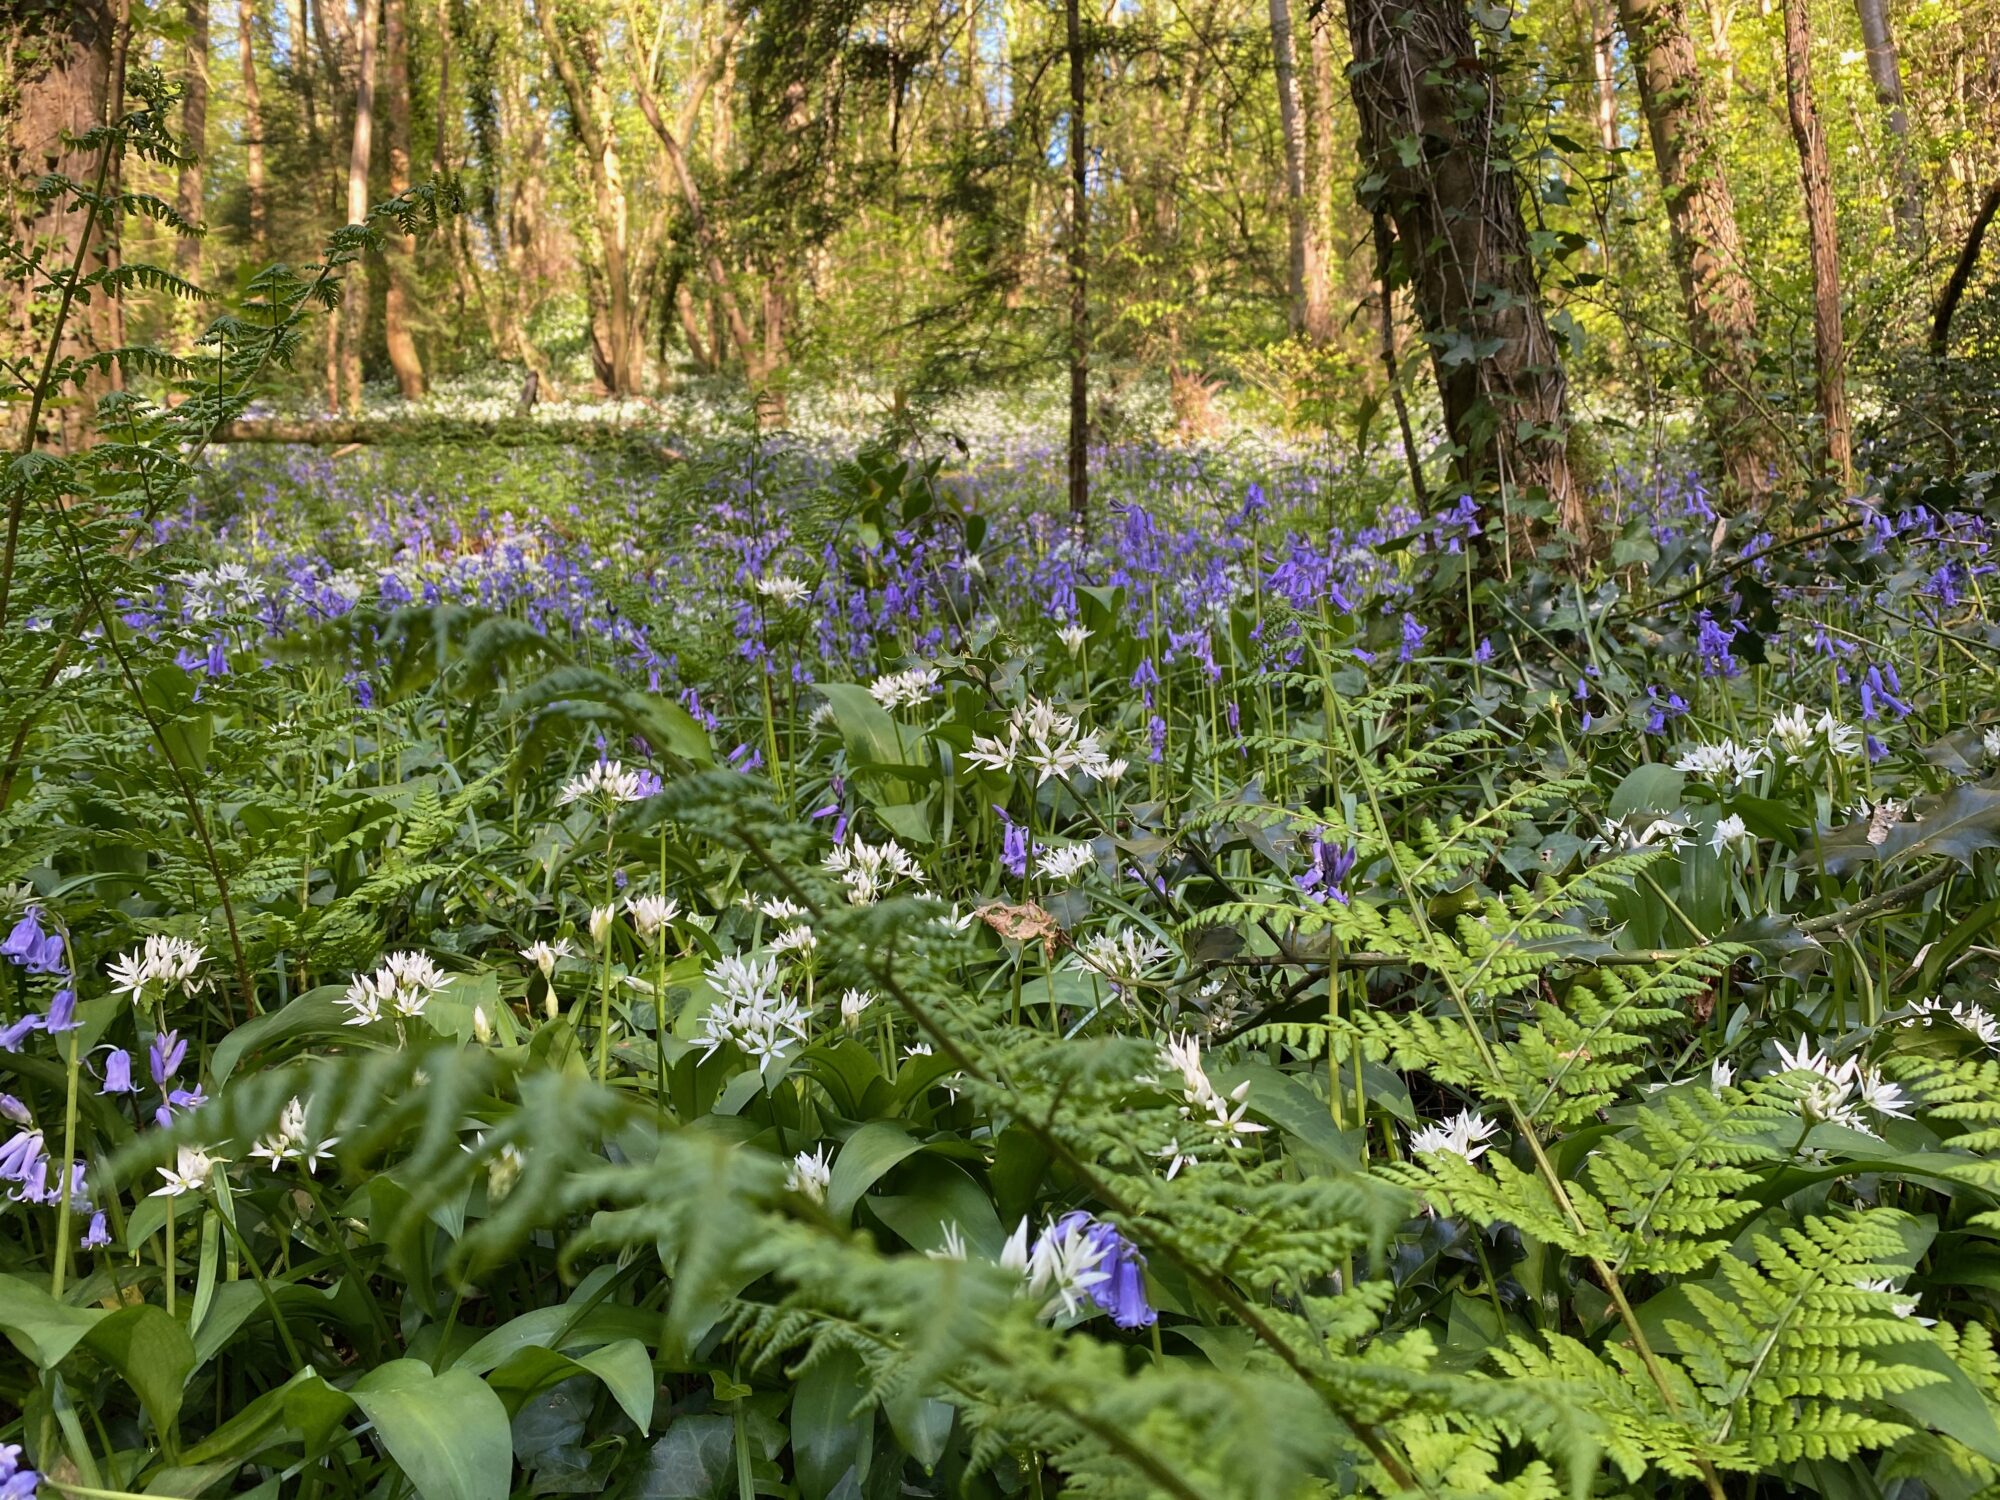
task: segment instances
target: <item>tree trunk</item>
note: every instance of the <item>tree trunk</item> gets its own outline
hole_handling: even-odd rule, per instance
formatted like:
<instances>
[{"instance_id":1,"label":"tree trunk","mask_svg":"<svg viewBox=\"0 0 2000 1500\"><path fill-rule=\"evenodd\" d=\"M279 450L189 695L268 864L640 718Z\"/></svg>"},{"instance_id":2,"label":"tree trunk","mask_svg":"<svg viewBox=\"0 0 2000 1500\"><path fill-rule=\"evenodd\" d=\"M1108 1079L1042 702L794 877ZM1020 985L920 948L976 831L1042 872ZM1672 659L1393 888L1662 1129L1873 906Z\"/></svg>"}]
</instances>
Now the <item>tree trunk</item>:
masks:
<instances>
[{"instance_id":1,"label":"tree trunk","mask_svg":"<svg viewBox=\"0 0 2000 1500\"><path fill-rule=\"evenodd\" d=\"M596 57L586 57L588 76L581 72L557 26L554 0L535 0L534 13L551 65L557 75L591 179L591 216L596 235L601 276L594 359L608 394L619 396L638 393L639 338L633 315L628 236L629 212L613 130L610 105Z\"/></svg>"},{"instance_id":2,"label":"tree trunk","mask_svg":"<svg viewBox=\"0 0 2000 1500\"><path fill-rule=\"evenodd\" d=\"M1893 210L1898 242L1909 252L1921 250L1924 229L1922 191L1913 156L1898 59L1885 0L1856 0L1868 67L1878 103L1883 111L1890 137L1889 145L1896 184Z\"/></svg>"},{"instance_id":3,"label":"tree trunk","mask_svg":"<svg viewBox=\"0 0 2000 1500\"><path fill-rule=\"evenodd\" d=\"M1089 520L1088 415L1090 334L1087 274L1088 203L1085 121L1086 62L1078 0L1064 0L1069 80L1069 105L1066 147L1071 184L1066 257L1069 291L1069 423L1067 453L1067 487L1071 528L1079 538L1087 534Z\"/></svg>"},{"instance_id":4,"label":"tree trunk","mask_svg":"<svg viewBox=\"0 0 2000 1500\"><path fill-rule=\"evenodd\" d=\"M2000 182L1988 189L1980 208L1973 219L1953 270L1939 296L1934 311L1929 350L1933 358L1944 359L1949 349L1951 327L1957 308L1978 261L1985 236L1996 213L2000 213Z\"/></svg>"},{"instance_id":5,"label":"tree trunk","mask_svg":"<svg viewBox=\"0 0 2000 1500\"><path fill-rule=\"evenodd\" d=\"M262 254L267 232L267 215L262 111L253 40L253 23L256 7L255 0L238 0L238 37L243 96L244 130L250 241L253 252Z\"/></svg>"},{"instance_id":6,"label":"tree trunk","mask_svg":"<svg viewBox=\"0 0 2000 1500\"><path fill-rule=\"evenodd\" d=\"M1463 0L1348 0L1346 14L1355 61L1349 76L1361 125L1362 165L1376 187L1365 206L1386 211L1395 224L1420 320L1426 335L1461 482L1469 489L1499 489L1502 496L1542 490L1573 537L1587 542L1590 516L1568 463L1566 387L1559 351L1546 322L1513 174L1507 170L1491 130L1501 101L1475 44Z\"/></svg>"},{"instance_id":7,"label":"tree trunk","mask_svg":"<svg viewBox=\"0 0 2000 1500\"><path fill-rule=\"evenodd\" d=\"M77 263L87 214L60 201L39 206L28 193L34 181L58 172L87 185L94 181L100 153L80 151L70 140L103 122L109 95L116 21L110 0L52 0L19 5L12 13L13 24L0 33L0 129L5 132L8 236L22 245L40 248L49 267L77 265L84 275L100 268L111 247L103 228L95 228ZM27 434L22 429L23 417L9 416L7 436L17 449L28 439L49 439L70 451L88 442L95 401L110 385L94 375L73 400L60 403L52 415L54 432ZM25 282L10 282L9 319L2 344L10 358L25 359L45 348L36 324L36 305ZM75 304L63 327L60 355L77 358L110 346L110 325L100 312L109 299L98 298L87 308Z\"/></svg>"},{"instance_id":8,"label":"tree trunk","mask_svg":"<svg viewBox=\"0 0 2000 1500\"><path fill-rule=\"evenodd\" d=\"M1288 234L1288 322L1294 336L1304 333L1307 320L1307 290L1311 252L1306 195L1305 143L1289 0L1269 0L1268 8L1275 64L1275 77L1283 139L1285 196Z\"/></svg>"},{"instance_id":9,"label":"tree trunk","mask_svg":"<svg viewBox=\"0 0 2000 1500\"><path fill-rule=\"evenodd\" d=\"M1585 12L1590 31L1591 66L1595 87L1595 116L1600 146L1608 153L1614 153L1620 148L1613 48L1614 28L1608 5L1602 0L1590 0Z\"/></svg>"},{"instance_id":10,"label":"tree trunk","mask_svg":"<svg viewBox=\"0 0 2000 1500\"><path fill-rule=\"evenodd\" d=\"M1753 288L1746 274L1733 197L1723 166L1720 135L1687 23L1685 0L1620 0L1620 21L1627 38L1670 222L1670 243L1687 316L1708 430L1719 458L1725 492L1732 504L1759 509L1772 491L1778 454L1773 435L1758 413L1756 358L1758 319Z\"/></svg>"},{"instance_id":11,"label":"tree trunk","mask_svg":"<svg viewBox=\"0 0 2000 1500\"><path fill-rule=\"evenodd\" d=\"M368 212L368 183L372 152L374 100L374 72L378 37L377 0L363 0L358 41L354 115L346 200L346 218L351 224L364 222ZM341 372L344 406L350 416L358 416L362 401L363 353L368 317L368 292L364 260L351 267L343 300Z\"/></svg>"},{"instance_id":12,"label":"tree trunk","mask_svg":"<svg viewBox=\"0 0 2000 1500\"><path fill-rule=\"evenodd\" d=\"M411 158L409 77L405 0L382 0L390 194L400 194L410 186ZM388 356L404 399L421 399L426 389L424 368L409 326L411 300L407 287L416 247L414 235L391 235L386 248L385 338Z\"/></svg>"},{"instance_id":13,"label":"tree trunk","mask_svg":"<svg viewBox=\"0 0 2000 1500\"><path fill-rule=\"evenodd\" d=\"M1783 15L1788 114L1799 158L1806 213L1813 288L1816 393L1826 468L1851 492L1853 482L1851 435L1844 385L1844 343L1834 201L1824 133L1818 115L1810 71L1811 31L1805 0L1784 0Z\"/></svg>"},{"instance_id":14,"label":"tree trunk","mask_svg":"<svg viewBox=\"0 0 2000 1500\"><path fill-rule=\"evenodd\" d=\"M185 77L181 129L189 160L180 167L175 209L185 220L198 224L204 220L203 170L206 151L206 129L208 98L209 0L184 0L184 18L187 29ZM194 280L200 269L201 240L185 235L176 241L174 259L177 273Z\"/></svg>"},{"instance_id":15,"label":"tree trunk","mask_svg":"<svg viewBox=\"0 0 2000 1500\"><path fill-rule=\"evenodd\" d=\"M1333 125L1339 114L1335 101L1335 82L1331 51L1322 18L1311 18L1307 28L1311 89L1306 115L1308 152L1306 181L1310 215L1306 275L1305 335L1316 344L1330 343L1335 333L1330 285L1335 244L1333 180L1343 168L1337 166Z\"/></svg>"}]
</instances>

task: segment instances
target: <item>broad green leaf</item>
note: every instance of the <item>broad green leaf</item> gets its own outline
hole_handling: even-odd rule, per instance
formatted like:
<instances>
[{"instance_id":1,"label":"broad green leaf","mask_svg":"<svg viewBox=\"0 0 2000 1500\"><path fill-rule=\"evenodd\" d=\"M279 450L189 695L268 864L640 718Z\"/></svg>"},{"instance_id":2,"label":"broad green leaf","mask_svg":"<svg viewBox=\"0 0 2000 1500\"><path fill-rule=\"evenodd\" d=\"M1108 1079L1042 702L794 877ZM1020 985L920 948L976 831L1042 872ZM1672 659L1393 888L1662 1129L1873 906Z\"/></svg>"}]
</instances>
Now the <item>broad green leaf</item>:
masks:
<instances>
[{"instance_id":1,"label":"broad green leaf","mask_svg":"<svg viewBox=\"0 0 2000 1500\"><path fill-rule=\"evenodd\" d=\"M923 1148L922 1144L897 1125L886 1122L871 1122L860 1127L838 1150L833 1163L826 1205L830 1215L842 1224L850 1220L855 1206L874 1184L895 1165Z\"/></svg>"},{"instance_id":2,"label":"broad green leaf","mask_svg":"<svg viewBox=\"0 0 2000 1500\"><path fill-rule=\"evenodd\" d=\"M1609 818L1622 820L1636 813L1669 814L1680 806L1685 788L1685 774L1663 763L1647 763L1637 767L1627 774L1612 794L1607 807Z\"/></svg>"},{"instance_id":3,"label":"broad green leaf","mask_svg":"<svg viewBox=\"0 0 2000 1500\"><path fill-rule=\"evenodd\" d=\"M196 1366L195 1348L182 1324L155 1304L141 1303L115 1310L95 1325L83 1338L86 1346L119 1374L138 1396L152 1419L157 1433L170 1431L180 1412L187 1378Z\"/></svg>"},{"instance_id":4,"label":"broad green leaf","mask_svg":"<svg viewBox=\"0 0 2000 1500\"><path fill-rule=\"evenodd\" d=\"M298 995L290 1003L239 1025L217 1045L210 1062L210 1074L217 1087L228 1079L245 1057L258 1049L308 1037L329 1038L354 1035L344 1024L352 1014L335 1002L345 994L345 986L326 985Z\"/></svg>"},{"instance_id":5,"label":"broad green leaf","mask_svg":"<svg viewBox=\"0 0 2000 1500\"><path fill-rule=\"evenodd\" d=\"M844 1349L817 1359L797 1380L790 1405L790 1431L798 1484L804 1500L823 1500L850 1470L865 1471L873 1423L873 1402L856 1411L864 1384L864 1373L858 1356Z\"/></svg>"},{"instance_id":6,"label":"broad green leaf","mask_svg":"<svg viewBox=\"0 0 2000 1500\"><path fill-rule=\"evenodd\" d=\"M51 1370L109 1313L97 1308L79 1308L56 1300L41 1286L16 1276L0 1274L0 1331L5 1332L18 1349L40 1369Z\"/></svg>"},{"instance_id":7,"label":"broad green leaf","mask_svg":"<svg viewBox=\"0 0 2000 1500\"><path fill-rule=\"evenodd\" d=\"M512 1468L512 1440L507 1412L499 1397L479 1378L460 1368L435 1375L420 1361L405 1358L376 1367L355 1383L348 1393L372 1423L386 1451L412 1483L422 1500L507 1500Z\"/></svg>"}]
</instances>

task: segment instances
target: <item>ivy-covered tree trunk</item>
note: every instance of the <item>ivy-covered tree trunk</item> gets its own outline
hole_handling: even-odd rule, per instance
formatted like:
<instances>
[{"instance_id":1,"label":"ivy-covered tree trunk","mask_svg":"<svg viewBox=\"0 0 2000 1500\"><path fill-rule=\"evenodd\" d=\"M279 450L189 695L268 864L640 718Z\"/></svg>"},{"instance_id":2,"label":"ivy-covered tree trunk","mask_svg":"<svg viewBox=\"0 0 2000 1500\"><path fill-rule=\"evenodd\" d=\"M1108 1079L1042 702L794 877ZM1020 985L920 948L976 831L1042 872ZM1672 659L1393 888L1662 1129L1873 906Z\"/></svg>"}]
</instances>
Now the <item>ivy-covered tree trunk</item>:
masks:
<instances>
[{"instance_id":1,"label":"ivy-covered tree trunk","mask_svg":"<svg viewBox=\"0 0 2000 1500\"><path fill-rule=\"evenodd\" d=\"M1853 485L1851 426L1845 395L1842 301L1831 172L1810 73L1811 31L1805 0L1784 0L1783 13L1788 112L1799 159L1806 216L1813 291L1816 401L1822 426L1821 446L1826 469L1850 491Z\"/></svg>"},{"instance_id":2,"label":"ivy-covered tree trunk","mask_svg":"<svg viewBox=\"0 0 2000 1500\"><path fill-rule=\"evenodd\" d=\"M1460 482L1473 491L1544 492L1572 537L1588 538L1588 511L1568 464L1566 384L1559 350L1547 324L1514 177L1493 136L1502 101L1488 62L1476 44L1463 0L1347 0L1346 15L1355 60L1349 77L1360 120L1364 203L1391 216L1432 360Z\"/></svg>"},{"instance_id":3,"label":"ivy-covered tree trunk","mask_svg":"<svg viewBox=\"0 0 2000 1500\"><path fill-rule=\"evenodd\" d=\"M0 30L0 113L5 133L8 236L22 245L39 246L51 266L76 264L84 274L101 268L112 244L102 226L94 226L85 244L86 214L63 201L44 206L29 194L34 182L55 172L89 185L98 169L97 155L77 149L72 139L103 122L110 88L116 16L107 0L26 0L9 8L10 24ZM25 282L9 282L8 322L0 348L12 360L28 358L44 348L47 334ZM98 297L88 306L73 306L62 327L62 356L79 357L114 343L109 301ZM56 430L43 434L66 450L88 442L95 398L109 388L109 379L95 375L75 400L58 403L48 419ZM21 419L10 414L5 427L10 447L18 449L28 435L20 430Z\"/></svg>"},{"instance_id":4,"label":"ivy-covered tree trunk","mask_svg":"<svg viewBox=\"0 0 2000 1500\"><path fill-rule=\"evenodd\" d=\"M1733 504L1759 508L1771 493L1779 455L1769 428L1758 412L1756 357L1758 317L1753 289L1747 276L1732 192L1724 169L1715 114L1698 62L1683 0L1620 0L1620 22L1628 41L1670 225L1670 246L1681 287L1708 431L1719 458L1725 492Z\"/></svg>"},{"instance_id":5,"label":"ivy-covered tree trunk","mask_svg":"<svg viewBox=\"0 0 2000 1500\"><path fill-rule=\"evenodd\" d=\"M397 195L409 188L411 172L411 132L407 26L404 0L383 0L383 41L388 139L389 192ZM386 261L385 336L388 356L402 395L407 399L420 398L426 390L425 371L409 325L412 300L407 285L414 264L415 236L395 235L389 239Z\"/></svg>"}]
</instances>

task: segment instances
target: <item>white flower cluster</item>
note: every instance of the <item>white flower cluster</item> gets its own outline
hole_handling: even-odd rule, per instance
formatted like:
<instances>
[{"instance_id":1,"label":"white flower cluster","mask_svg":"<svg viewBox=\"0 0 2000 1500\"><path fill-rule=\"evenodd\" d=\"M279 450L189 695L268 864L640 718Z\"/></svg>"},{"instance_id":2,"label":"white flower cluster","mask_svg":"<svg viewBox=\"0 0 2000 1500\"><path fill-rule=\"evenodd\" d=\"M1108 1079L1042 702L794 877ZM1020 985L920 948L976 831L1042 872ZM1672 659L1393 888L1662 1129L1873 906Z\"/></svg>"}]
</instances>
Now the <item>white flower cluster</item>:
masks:
<instances>
[{"instance_id":1,"label":"white flower cluster","mask_svg":"<svg viewBox=\"0 0 2000 1500\"><path fill-rule=\"evenodd\" d=\"M830 1183L831 1165L826 1146L822 1145L812 1152L799 1151L794 1158L788 1172L785 1186L787 1190L799 1193L816 1203L825 1204Z\"/></svg>"},{"instance_id":2,"label":"white flower cluster","mask_svg":"<svg viewBox=\"0 0 2000 1500\"><path fill-rule=\"evenodd\" d=\"M1699 744L1688 749L1674 765L1676 770L1715 780L1743 780L1759 771L1766 752L1762 744L1741 745L1732 739L1726 738L1713 744Z\"/></svg>"},{"instance_id":3,"label":"white flower cluster","mask_svg":"<svg viewBox=\"0 0 2000 1500\"><path fill-rule=\"evenodd\" d=\"M1024 1281L1024 1293L1030 1301L1040 1301L1037 1315L1046 1320L1060 1313L1073 1316L1091 1288L1104 1282L1108 1275L1099 1268L1107 1247L1095 1236L1081 1232L1060 1233L1053 1219L1030 1248L1027 1219L1023 1218L1004 1246L1000 1259L1001 1268L1018 1273Z\"/></svg>"},{"instance_id":4,"label":"white flower cluster","mask_svg":"<svg viewBox=\"0 0 2000 1500\"><path fill-rule=\"evenodd\" d=\"M1169 957L1173 951L1166 943L1137 927L1128 925L1115 932L1101 932L1091 935L1078 944L1078 952L1086 964L1117 984L1131 984L1139 980L1146 970Z\"/></svg>"},{"instance_id":5,"label":"white flower cluster","mask_svg":"<svg viewBox=\"0 0 2000 1500\"><path fill-rule=\"evenodd\" d=\"M153 935L146 937L141 948L115 958L109 966L112 991L129 994L135 1005L162 998L176 990L192 995L204 984L199 971L206 957L205 947L190 940L168 936Z\"/></svg>"},{"instance_id":6,"label":"white flower cluster","mask_svg":"<svg viewBox=\"0 0 2000 1500\"><path fill-rule=\"evenodd\" d=\"M893 839L873 847L857 837L850 837L845 843L836 845L823 861L823 868L842 879L849 903L857 905L874 904L901 879L920 887L925 886L925 877L916 860Z\"/></svg>"},{"instance_id":7,"label":"white flower cluster","mask_svg":"<svg viewBox=\"0 0 2000 1500\"><path fill-rule=\"evenodd\" d=\"M1851 758L1860 752L1863 742L1859 731L1824 710L1814 719L1810 719L1808 709L1803 705L1796 705L1774 716L1766 744L1784 752L1788 763L1797 764L1821 745L1836 758Z\"/></svg>"},{"instance_id":8,"label":"white flower cluster","mask_svg":"<svg viewBox=\"0 0 2000 1500\"><path fill-rule=\"evenodd\" d=\"M1765 739L1743 744L1729 738L1688 747L1674 764L1675 769L1715 781L1742 781L1759 772L1767 760L1774 765L1782 753L1786 764L1798 764L1820 747L1838 759L1854 758L1864 748L1861 732L1824 709L1815 719L1804 705L1796 705L1775 715Z\"/></svg>"},{"instance_id":9,"label":"white flower cluster","mask_svg":"<svg viewBox=\"0 0 2000 1500\"><path fill-rule=\"evenodd\" d=\"M340 1002L352 1012L345 1025L371 1025L387 1015L402 1019L421 1018L429 999L444 988L448 977L425 955L409 951L388 953L373 975L356 975Z\"/></svg>"},{"instance_id":10,"label":"white flower cluster","mask_svg":"<svg viewBox=\"0 0 2000 1500\"><path fill-rule=\"evenodd\" d=\"M870 685L869 692L886 709L917 706L923 703L939 685L940 673L935 667L922 667L880 676Z\"/></svg>"},{"instance_id":11,"label":"white flower cluster","mask_svg":"<svg viewBox=\"0 0 2000 1500\"><path fill-rule=\"evenodd\" d=\"M165 1180L163 1185L150 1194L154 1197L174 1198L191 1192L201 1192L207 1187L213 1172L226 1161L200 1149L183 1146L178 1148L175 1165L156 1169Z\"/></svg>"},{"instance_id":12,"label":"white flower cluster","mask_svg":"<svg viewBox=\"0 0 2000 1500\"><path fill-rule=\"evenodd\" d=\"M1854 1056L1836 1065L1825 1054L1815 1051L1803 1035L1794 1050L1777 1043L1780 1076L1790 1075L1801 1085L1795 1101L1802 1117L1810 1121L1831 1123L1872 1135L1877 1134L1861 1113L1862 1106L1884 1117L1909 1118L1911 1102L1898 1085L1884 1079L1876 1068L1866 1067Z\"/></svg>"},{"instance_id":13,"label":"white flower cluster","mask_svg":"<svg viewBox=\"0 0 2000 1500\"><path fill-rule=\"evenodd\" d=\"M709 1055L725 1044L732 1045L757 1062L760 1073L782 1058L787 1048L807 1038L807 1013L800 1003L783 996L776 959L759 961L727 956L704 972L719 997L704 1017L701 1046Z\"/></svg>"},{"instance_id":14,"label":"white flower cluster","mask_svg":"<svg viewBox=\"0 0 2000 1500\"><path fill-rule=\"evenodd\" d=\"M1421 1156L1442 1152L1457 1156L1468 1162L1476 1162L1489 1148L1488 1144L1500 1127L1469 1107L1447 1121L1427 1125L1411 1134L1410 1149L1414 1155Z\"/></svg>"},{"instance_id":15,"label":"white flower cluster","mask_svg":"<svg viewBox=\"0 0 2000 1500\"><path fill-rule=\"evenodd\" d=\"M1008 773L1020 768L1034 771L1037 785L1059 776L1084 775L1115 784L1127 768L1123 761L1112 761L1101 745L1096 731L1083 731L1076 716L1059 711L1045 701L1033 700L1011 712L1005 733L996 737L976 736L965 758L973 764Z\"/></svg>"},{"instance_id":16,"label":"white flower cluster","mask_svg":"<svg viewBox=\"0 0 2000 1500\"><path fill-rule=\"evenodd\" d=\"M286 1161L301 1161L309 1172L315 1172L319 1162L328 1158L332 1147L338 1144L338 1137L331 1137L315 1142L311 1141L307 1131L307 1104L295 1095L281 1113L277 1128L272 1134L256 1142L249 1153L253 1157L266 1159L274 1170Z\"/></svg>"},{"instance_id":17,"label":"white flower cluster","mask_svg":"<svg viewBox=\"0 0 2000 1500\"><path fill-rule=\"evenodd\" d=\"M1093 846L1087 843L1077 843L1044 849L1037 863L1037 872L1043 879L1059 883L1066 883L1074 879L1096 863L1096 854Z\"/></svg>"},{"instance_id":18,"label":"white flower cluster","mask_svg":"<svg viewBox=\"0 0 2000 1500\"><path fill-rule=\"evenodd\" d=\"M1241 1146L1245 1136L1264 1133L1269 1127L1246 1119L1248 1079L1226 1094L1216 1088L1204 1070L1200 1045L1192 1035L1169 1036L1161 1048L1159 1060L1162 1069L1177 1074L1184 1099L1179 1111L1181 1119L1200 1123L1213 1139L1232 1150ZM1184 1147L1178 1138L1157 1153L1169 1163L1166 1175L1170 1181L1183 1167L1199 1163L1198 1147Z\"/></svg>"},{"instance_id":19,"label":"white flower cluster","mask_svg":"<svg viewBox=\"0 0 2000 1500\"><path fill-rule=\"evenodd\" d=\"M569 806L585 799L611 805L641 801L647 795L640 774L636 771L626 768L618 760L599 760L584 771L566 782L557 799L560 806Z\"/></svg>"},{"instance_id":20,"label":"white flower cluster","mask_svg":"<svg viewBox=\"0 0 2000 1500\"><path fill-rule=\"evenodd\" d=\"M679 901L659 894L646 894L627 898L627 911L640 938L649 940L676 920L680 913Z\"/></svg>"},{"instance_id":21,"label":"white flower cluster","mask_svg":"<svg viewBox=\"0 0 2000 1500\"><path fill-rule=\"evenodd\" d=\"M754 582L754 589L761 596L785 607L794 607L806 601L810 594L808 585L793 576L781 573L774 573L760 578Z\"/></svg>"},{"instance_id":22,"label":"white flower cluster","mask_svg":"<svg viewBox=\"0 0 2000 1500\"><path fill-rule=\"evenodd\" d=\"M1993 1050L2000 1051L2000 1019L1984 1008L1967 1001L1958 1002L1947 1008L1942 1000L1933 998L1918 1003L1902 1023L1906 1026L1929 1022L1940 1017L1948 1019Z\"/></svg>"}]
</instances>

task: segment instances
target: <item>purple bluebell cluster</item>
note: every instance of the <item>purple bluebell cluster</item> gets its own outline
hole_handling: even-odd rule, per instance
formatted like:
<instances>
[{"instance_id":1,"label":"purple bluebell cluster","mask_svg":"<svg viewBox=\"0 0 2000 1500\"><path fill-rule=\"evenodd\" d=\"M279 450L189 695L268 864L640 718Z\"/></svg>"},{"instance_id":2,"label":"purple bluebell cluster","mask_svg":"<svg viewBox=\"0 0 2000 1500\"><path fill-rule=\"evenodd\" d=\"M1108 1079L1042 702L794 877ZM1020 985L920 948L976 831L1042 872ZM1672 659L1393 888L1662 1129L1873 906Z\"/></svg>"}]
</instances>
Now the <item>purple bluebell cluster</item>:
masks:
<instances>
[{"instance_id":1,"label":"purple bluebell cluster","mask_svg":"<svg viewBox=\"0 0 2000 1500\"><path fill-rule=\"evenodd\" d=\"M1114 1226L1080 1210L1063 1215L1044 1234L1062 1242L1073 1238L1083 1240L1095 1254L1098 1278L1086 1287L1085 1294L1123 1330L1152 1326L1159 1316L1146 1297L1144 1277L1146 1262L1143 1253Z\"/></svg>"},{"instance_id":2,"label":"purple bluebell cluster","mask_svg":"<svg viewBox=\"0 0 2000 1500\"><path fill-rule=\"evenodd\" d=\"M1309 842L1307 868L1293 879L1295 886L1313 900L1323 902L1330 900L1346 905L1350 898L1344 884L1357 863L1358 851L1350 844L1332 842L1330 830L1324 830Z\"/></svg>"}]
</instances>

